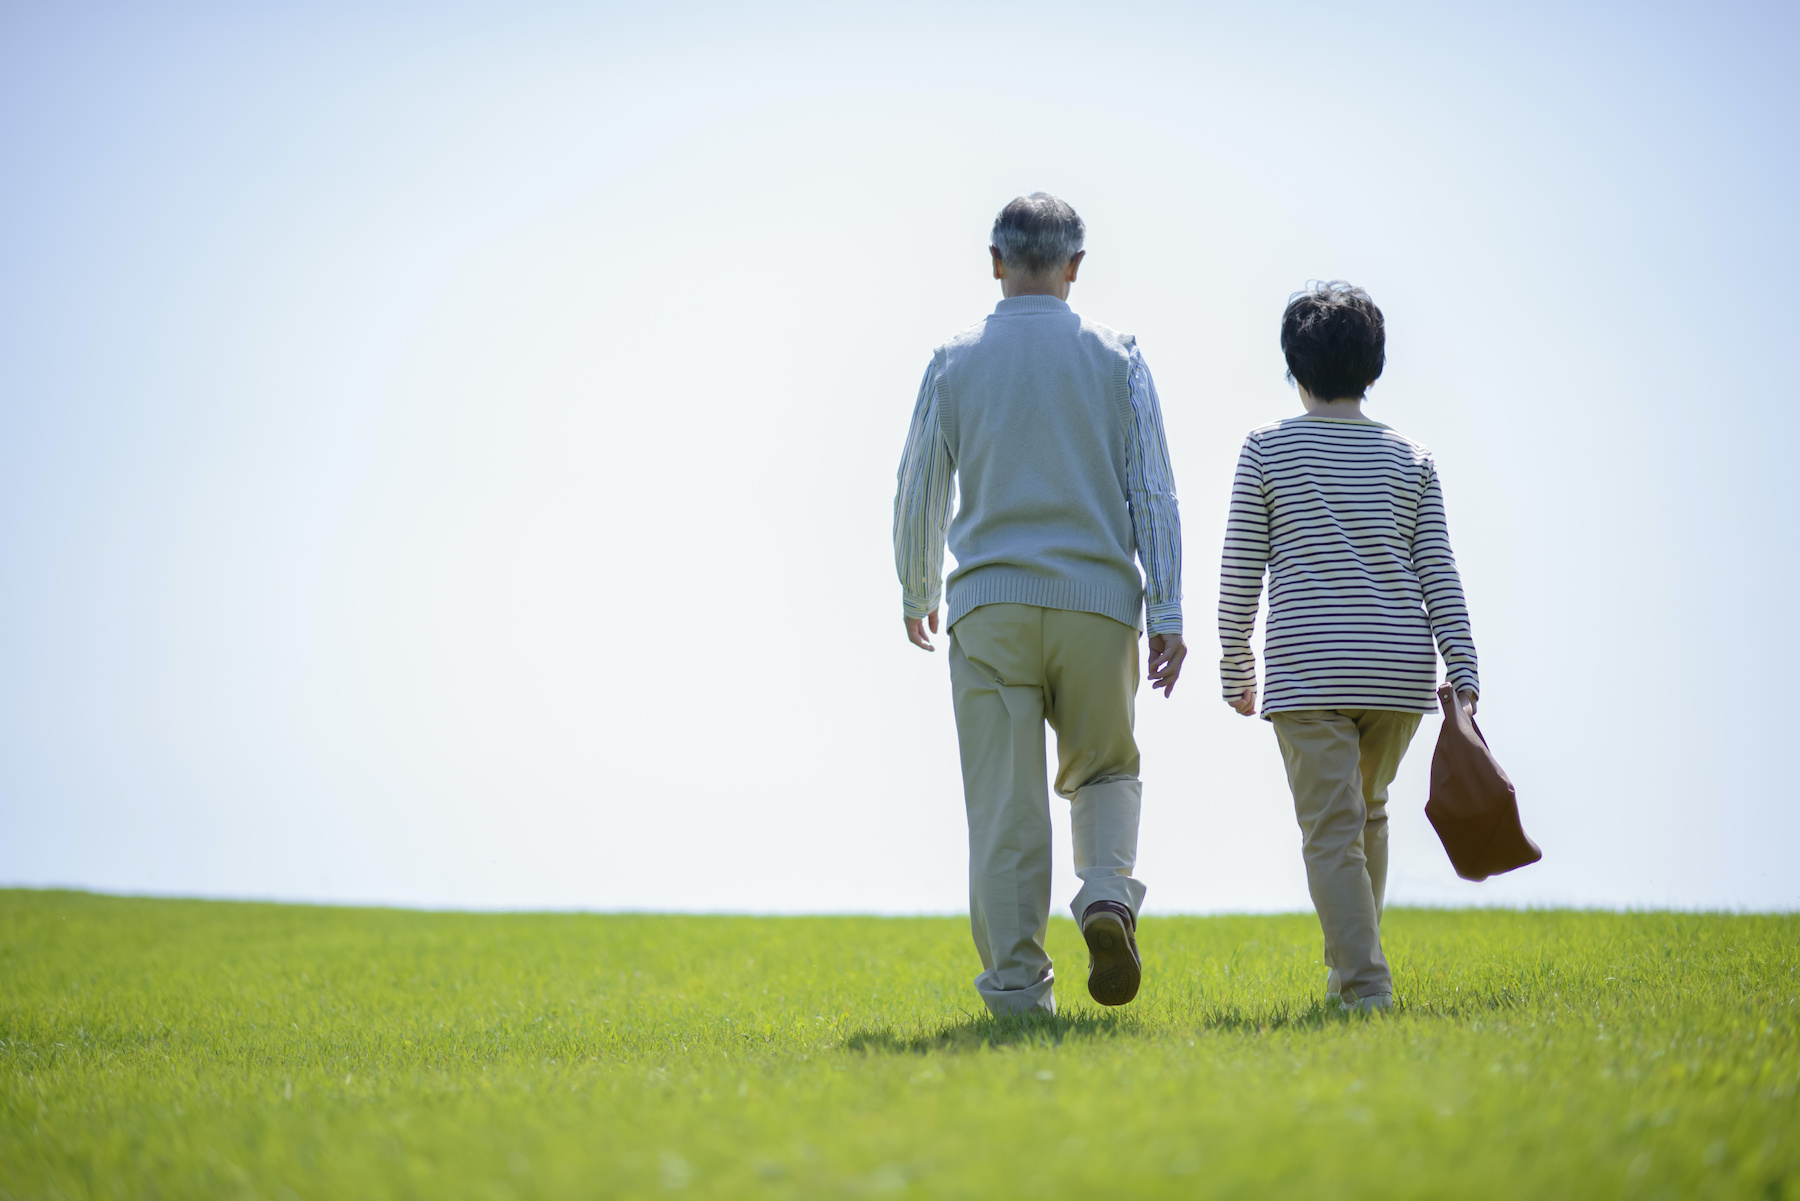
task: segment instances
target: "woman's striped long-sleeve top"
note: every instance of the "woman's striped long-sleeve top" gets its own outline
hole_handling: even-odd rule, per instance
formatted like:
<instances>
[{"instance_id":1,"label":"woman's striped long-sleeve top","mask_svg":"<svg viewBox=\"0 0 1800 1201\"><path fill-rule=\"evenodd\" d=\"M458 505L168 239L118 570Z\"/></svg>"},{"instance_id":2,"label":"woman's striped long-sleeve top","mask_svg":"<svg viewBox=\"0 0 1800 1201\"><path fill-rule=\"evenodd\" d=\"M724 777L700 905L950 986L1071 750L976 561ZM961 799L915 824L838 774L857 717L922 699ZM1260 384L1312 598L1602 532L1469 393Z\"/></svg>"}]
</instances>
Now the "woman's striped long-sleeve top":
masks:
<instances>
[{"instance_id":1,"label":"woman's striped long-sleeve top","mask_svg":"<svg viewBox=\"0 0 1800 1201\"><path fill-rule=\"evenodd\" d=\"M1376 421L1304 416L1279 421L1249 433L1237 466L1223 555L1219 615L1223 693L1232 702L1257 683L1251 640L1266 570L1270 581L1262 713L1327 708L1365 708L1425 712L1436 708L1436 647L1457 690L1479 691L1477 660L1461 584L1450 545L1438 475L1429 451Z\"/></svg>"}]
</instances>

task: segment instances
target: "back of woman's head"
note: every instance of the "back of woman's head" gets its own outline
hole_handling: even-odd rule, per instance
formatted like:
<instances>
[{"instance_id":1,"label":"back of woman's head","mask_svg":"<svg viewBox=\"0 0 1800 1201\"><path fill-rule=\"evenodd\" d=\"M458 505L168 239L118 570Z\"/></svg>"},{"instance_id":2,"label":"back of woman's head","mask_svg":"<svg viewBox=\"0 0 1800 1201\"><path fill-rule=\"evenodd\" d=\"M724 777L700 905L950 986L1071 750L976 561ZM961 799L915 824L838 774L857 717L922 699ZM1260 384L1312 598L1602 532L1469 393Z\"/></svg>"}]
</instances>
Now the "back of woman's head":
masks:
<instances>
[{"instance_id":1,"label":"back of woman's head","mask_svg":"<svg viewBox=\"0 0 1800 1201\"><path fill-rule=\"evenodd\" d=\"M1383 315L1367 292L1345 281L1315 282L1291 297L1283 316L1280 341L1288 367L1287 379L1304 387L1316 400L1326 401L1362 397L1368 387L1380 376L1385 364L1385 331Z\"/></svg>"}]
</instances>

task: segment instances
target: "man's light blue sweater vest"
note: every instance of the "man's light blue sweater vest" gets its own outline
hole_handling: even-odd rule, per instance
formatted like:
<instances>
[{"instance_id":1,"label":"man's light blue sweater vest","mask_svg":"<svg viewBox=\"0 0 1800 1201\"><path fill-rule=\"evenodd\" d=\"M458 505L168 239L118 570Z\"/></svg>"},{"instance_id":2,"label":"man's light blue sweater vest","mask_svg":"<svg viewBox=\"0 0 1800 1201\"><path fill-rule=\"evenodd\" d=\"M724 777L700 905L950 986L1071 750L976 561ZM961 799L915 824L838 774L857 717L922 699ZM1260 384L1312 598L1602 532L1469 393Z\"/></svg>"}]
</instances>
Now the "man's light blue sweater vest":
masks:
<instances>
[{"instance_id":1,"label":"man's light blue sweater vest","mask_svg":"<svg viewBox=\"0 0 1800 1201\"><path fill-rule=\"evenodd\" d=\"M1132 418L1128 374L1133 338L1079 318L1064 302L1043 295L1003 299L993 314L937 349L940 427L956 466L961 506L949 529L948 544L958 563L947 582L948 624L979 605L1010 602L1097 613L1140 629L1143 592L1127 495L1127 432Z\"/></svg>"}]
</instances>

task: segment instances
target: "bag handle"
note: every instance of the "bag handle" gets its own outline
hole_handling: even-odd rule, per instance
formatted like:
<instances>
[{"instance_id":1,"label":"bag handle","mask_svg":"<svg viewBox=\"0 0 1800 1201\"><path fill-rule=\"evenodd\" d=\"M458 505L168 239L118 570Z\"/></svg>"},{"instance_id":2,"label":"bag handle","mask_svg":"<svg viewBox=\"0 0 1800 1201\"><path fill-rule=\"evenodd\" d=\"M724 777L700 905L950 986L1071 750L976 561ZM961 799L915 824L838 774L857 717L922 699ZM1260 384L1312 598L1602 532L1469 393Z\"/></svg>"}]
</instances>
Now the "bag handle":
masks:
<instances>
[{"instance_id":1,"label":"bag handle","mask_svg":"<svg viewBox=\"0 0 1800 1201\"><path fill-rule=\"evenodd\" d=\"M1436 690L1445 719L1460 726L1465 723L1484 747L1488 746L1486 740L1474 718L1463 710L1458 702L1455 687L1447 681Z\"/></svg>"}]
</instances>

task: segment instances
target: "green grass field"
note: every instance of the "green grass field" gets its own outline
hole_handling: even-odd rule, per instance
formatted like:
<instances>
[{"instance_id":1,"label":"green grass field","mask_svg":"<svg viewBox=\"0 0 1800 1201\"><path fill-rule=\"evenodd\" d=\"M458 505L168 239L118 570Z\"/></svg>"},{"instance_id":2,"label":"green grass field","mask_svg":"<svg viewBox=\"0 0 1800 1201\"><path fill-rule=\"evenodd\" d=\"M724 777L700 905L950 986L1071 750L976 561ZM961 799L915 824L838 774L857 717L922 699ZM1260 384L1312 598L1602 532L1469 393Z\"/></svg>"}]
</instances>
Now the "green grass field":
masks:
<instances>
[{"instance_id":1,"label":"green grass field","mask_svg":"<svg viewBox=\"0 0 1800 1201\"><path fill-rule=\"evenodd\" d=\"M1400 1003L1390 1015L1355 1019L1324 1010L1318 927L1310 915L1145 920L1146 986L1130 1008L1101 1012L1084 994L1085 957L1071 922L1052 925L1063 1013L1050 1021L990 1020L977 1010L974 955L963 920L454 914L122 899L81 894L0 891L0 1197L485 1198L659 1196L1213 1197L1408 1198L1800 1197L1800 916L1393 910L1385 927Z\"/></svg>"}]
</instances>

